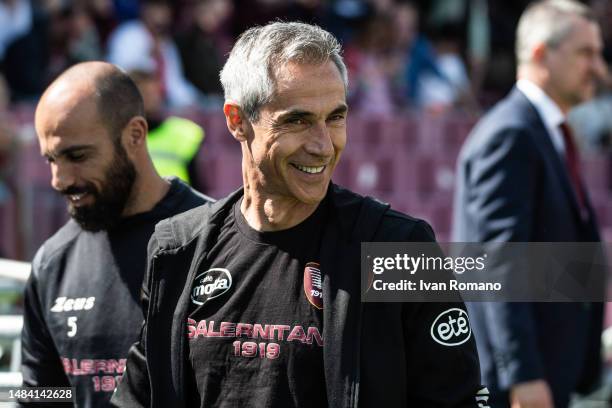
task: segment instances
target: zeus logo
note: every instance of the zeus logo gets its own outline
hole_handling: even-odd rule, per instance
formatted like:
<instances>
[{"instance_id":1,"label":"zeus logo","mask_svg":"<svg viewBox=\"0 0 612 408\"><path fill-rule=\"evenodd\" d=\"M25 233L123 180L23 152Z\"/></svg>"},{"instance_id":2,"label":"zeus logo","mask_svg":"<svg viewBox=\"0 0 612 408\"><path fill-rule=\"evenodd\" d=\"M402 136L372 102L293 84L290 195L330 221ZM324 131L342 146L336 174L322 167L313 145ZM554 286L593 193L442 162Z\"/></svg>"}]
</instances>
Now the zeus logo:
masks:
<instances>
[{"instance_id":1,"label":"zeus logo","mask_svg":"<svg viewBox=\"0 0 612 408\"><path fill-rule=\"evenodd\" d=\"M468 316L465 310L458 308L451 308L441 313L434 321L431 327L431 337L438 343L445 346L458 346L468 341L471 336L471 329L469 323Z\"/></svg>"},{"instance_id":2,"label":"zeus logo","mask_svg":"<svg viewBox=\"0 0 612 408\"><path fill-rule=\"evenodd\" d=\"M201 305L212 299L220 296L229 290L232 284L232 277L228 270L223 268L212 268L201 274L195 278L191 293L191 300L194 304Z\"/></svg>"},{"instance_id":3,"label":"zeus logo","mask_svg":"<svg viewBox=\"0 0 612 408\"><path fill-rule=\"evenodd\" d=\"M87 310L91 309L94 305L95 301L95 297L81 298L77 298L57 297L54 304L49 311L58 313L61 312L65 312L83 310Z\"/></svg>"}]
</instances>

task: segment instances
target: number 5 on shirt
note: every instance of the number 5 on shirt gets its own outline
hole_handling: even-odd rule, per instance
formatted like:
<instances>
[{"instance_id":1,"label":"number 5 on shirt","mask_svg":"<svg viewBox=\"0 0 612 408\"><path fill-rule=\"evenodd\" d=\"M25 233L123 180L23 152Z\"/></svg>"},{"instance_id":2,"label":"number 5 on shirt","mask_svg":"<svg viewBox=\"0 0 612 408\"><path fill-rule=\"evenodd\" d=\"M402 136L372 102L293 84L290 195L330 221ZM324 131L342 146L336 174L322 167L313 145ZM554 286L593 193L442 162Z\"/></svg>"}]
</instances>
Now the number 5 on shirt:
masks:
<instances>
[{"instance_id":1,"label":"number 5 on shirt","mask_svg":"<svg viewBox=\"0 0 612 408\"><path fill-rule=\"evenodd\" d=\"M76 335L77 331L77 326L76 321L77 323L77 317L75 316L69 316L67 320L67 324L70 329L67 333L68 338L69 337L73 337Z\"/></svg>"}]
</instances>

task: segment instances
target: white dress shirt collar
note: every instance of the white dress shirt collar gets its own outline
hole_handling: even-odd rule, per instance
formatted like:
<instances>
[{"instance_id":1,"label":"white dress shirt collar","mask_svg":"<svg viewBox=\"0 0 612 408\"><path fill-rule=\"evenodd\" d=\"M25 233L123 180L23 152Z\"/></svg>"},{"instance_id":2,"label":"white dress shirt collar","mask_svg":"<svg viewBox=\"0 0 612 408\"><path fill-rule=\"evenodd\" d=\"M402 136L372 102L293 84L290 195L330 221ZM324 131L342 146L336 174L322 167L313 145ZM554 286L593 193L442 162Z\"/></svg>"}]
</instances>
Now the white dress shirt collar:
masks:
<instances>
[{"instance_id":1,"label":"white dress shirt collar","mask_svg":"<svg viewBox=\"0 0 612 408\"><path fill-rule=\"evenodd\" d=\"M515 86L525 95L529 102L533 104L546 127L553 143L557 151L564 156L565 153L565 144L559 126L566 121L566 117L556 103L538 86L529 80L523 79L519 79Z\"/></svg>"}]
</instances>

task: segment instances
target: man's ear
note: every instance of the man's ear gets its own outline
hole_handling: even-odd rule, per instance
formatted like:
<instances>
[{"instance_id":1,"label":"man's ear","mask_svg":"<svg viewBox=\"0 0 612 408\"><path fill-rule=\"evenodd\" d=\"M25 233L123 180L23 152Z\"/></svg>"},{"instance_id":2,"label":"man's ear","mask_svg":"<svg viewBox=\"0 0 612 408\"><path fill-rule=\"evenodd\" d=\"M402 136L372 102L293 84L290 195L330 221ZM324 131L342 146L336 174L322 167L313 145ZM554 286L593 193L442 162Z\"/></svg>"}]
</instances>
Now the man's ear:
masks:
<instances>
[{"instance_id":1,"label":"man's ear","mask_svg":"<svg viewBox=\"0 0 612 408\"><path fill-rule=\"evenodd\" d=\"M546 44L544 42L540 42L533 47L531 51L531 60L536 63L543 63L546 57L548 52L548 48Z\"/></svg>"},{"instance_id":2,"label":"man's ear","mask_svg":"<svg viewBox=\"0 0 612 408\"><path fill-rule=\"evenodd\" d=\"M144 117L140 116L134 116L124 128L122 132L122 139L124 146L128 152L135 151L144 148L146 149L146 140L148 132L148 126Z\"/></svg>"},{"instance_id":3,"label":"man's ear","mask_svg":"<svg viewBox=\"0 0 612 408\"><path fill-rule=\"evenodd\" d=\"M233 102L227 101L224 105L223 109L226 119L226 123L229 130L235 139L241 142L247 140L247 135L250 128L250 122L246 118L243 112L239 106Z\"/></svg>"}]
</instances>

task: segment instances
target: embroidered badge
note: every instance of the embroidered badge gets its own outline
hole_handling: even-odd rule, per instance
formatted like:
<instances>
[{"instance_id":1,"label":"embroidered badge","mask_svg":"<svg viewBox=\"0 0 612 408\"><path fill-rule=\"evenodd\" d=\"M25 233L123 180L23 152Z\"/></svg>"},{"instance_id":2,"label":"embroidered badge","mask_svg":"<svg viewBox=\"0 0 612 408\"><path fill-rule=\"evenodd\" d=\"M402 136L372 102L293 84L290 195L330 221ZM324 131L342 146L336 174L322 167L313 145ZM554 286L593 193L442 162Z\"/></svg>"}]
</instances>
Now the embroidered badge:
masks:
<instances>
[{"instance_id":1,"label":"embroidered badge","mask_svg":"<svg viewBox=\"0 0 612 408\"><path fill-rule=\"evenodd\" d=\"M314 262L310 262L306 264L304 272L304 289L306 297L311 304L318 309L323 309L323 299L322 276L319 263Z\"/></svg>"},{"instance_id":2,"label":"embroidered badge","mask_svg":"<svg viewBox=\"0 0 612 408\"><path fill-rule=\"evenodd\" d=\"M191 293L191 300L194 304L201 305L212 299L217 298L229 290L232 284L232 278L230 273L227 269L221 268L212 268L198 275L194 280L194 281Z\"/></svg>"},{"instance_id":3,"label":"embroidered badge","mask_svg":"<svg viewBox=\"0 0 612 408\"><path fill-rule=\"evenodd\" d=\"M465 310L458 308L451 308L441 313L434 321L431 327L431 337L438 343L445 346L458 346L468 341L471 336L471 328L469 324L468 316Z\"/></svg>"}]
</instances>

